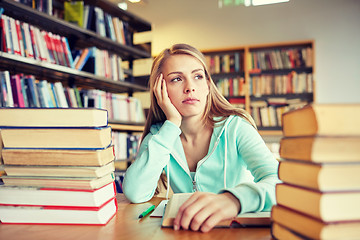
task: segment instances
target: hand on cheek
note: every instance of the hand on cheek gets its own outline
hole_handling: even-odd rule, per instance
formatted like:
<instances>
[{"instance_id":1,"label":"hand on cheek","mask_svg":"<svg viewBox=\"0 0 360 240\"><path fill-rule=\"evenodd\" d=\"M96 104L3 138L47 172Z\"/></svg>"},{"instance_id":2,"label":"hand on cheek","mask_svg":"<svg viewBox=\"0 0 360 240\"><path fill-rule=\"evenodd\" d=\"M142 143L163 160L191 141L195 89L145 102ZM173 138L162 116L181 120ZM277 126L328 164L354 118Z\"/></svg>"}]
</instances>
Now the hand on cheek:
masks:
<instances>
[{"instance_id":1,"label":"hand on cheek","mask_svg":"<svg viewBox=\"0 0 360 240\"><path fill-rule=\"evenodd\" d=\"M171 121L172 122L178 126L180 126L182 120L182 116L181 115L172 103L168 95L165 79L163 78L163 74L160 74L158 78L156 80L153 91L157 100L158 105L160 106L166 116L167 120Z\"/></svg>"},{"instance_id":2,"label":"hand on cheek","mask_svg":"<svg viewBox=\"0 0 360 240\"><path fill-rule=\"evenodd\" d=\"M216 194L210 193L196 192L181 206L176 217L174 221L174 229L178 230L181 228L188 230L207 232L211 230L218 223L223 220L228 219L235 217L238 213L240 208L240 204L237 198L236 198L230 193Z\"/></svg>"}]
</instances>

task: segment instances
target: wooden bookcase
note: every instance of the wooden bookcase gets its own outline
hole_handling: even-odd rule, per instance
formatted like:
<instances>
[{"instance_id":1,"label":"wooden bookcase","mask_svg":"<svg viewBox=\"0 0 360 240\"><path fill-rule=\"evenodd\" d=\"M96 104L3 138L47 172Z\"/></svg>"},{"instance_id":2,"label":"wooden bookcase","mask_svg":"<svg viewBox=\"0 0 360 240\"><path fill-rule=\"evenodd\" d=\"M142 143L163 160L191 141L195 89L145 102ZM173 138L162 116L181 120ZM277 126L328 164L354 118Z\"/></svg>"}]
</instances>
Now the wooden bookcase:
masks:
<instances>
[{"instance_id":1,"label":"wooden bookcase","mask_svg":"<svg viewBox=\"0 0 360 240\"><path fill-rule=\"evenodd\" d=\"M257 123L258 128L261 135L281 136L281 114L290 109L299 107L315 101L314 88L314 43L311 39L307 41L285 42L254 45L225 49L207 50L202 51L206 57L212 77L225 97L233 104L243 108L250 112Z\"/></svg>"},{"instance_id":2,"label":"wooden bookcase","mask_svg":"<svg viewBox=\"0 0 360 240\"><path fill-rule=\"evenodd\" d=\"M87 72L78 70L68 67L41 61L5 52L0 52L0 70L5 71L9 71L11 75L16 74L32 75L37 79L45 79L50 82L60 81L65 86L73 86L90 89L97 89L113 93L125 93L131 96L135 92L148 90L147 83L137 80L132 74L132 62L137 59L147 58L151 58L151 43L145 43L138 45L121 44L107 37L101 36L95 32L78 26L56 17L47 14L20 3L13 0L0 0L0 8L3 8L5 15L37 27L43 30L66 37L69 43L71 49L81 49L91 47L95 47L99 49L106 50L121 57L123 61L127 61L129 66L125 71L125 81L116 81ZM121 9L117 5L106 0L88 0L84 3L101 8L105 12L127 23L129 35L138 32L151 31L151 24L137 16ZM144 123L118 122L110 120L109 124L114 131L135 132L142 132ZM63 7L64 0L54 0L53 3Z\"/></svg>"}]
</instances>

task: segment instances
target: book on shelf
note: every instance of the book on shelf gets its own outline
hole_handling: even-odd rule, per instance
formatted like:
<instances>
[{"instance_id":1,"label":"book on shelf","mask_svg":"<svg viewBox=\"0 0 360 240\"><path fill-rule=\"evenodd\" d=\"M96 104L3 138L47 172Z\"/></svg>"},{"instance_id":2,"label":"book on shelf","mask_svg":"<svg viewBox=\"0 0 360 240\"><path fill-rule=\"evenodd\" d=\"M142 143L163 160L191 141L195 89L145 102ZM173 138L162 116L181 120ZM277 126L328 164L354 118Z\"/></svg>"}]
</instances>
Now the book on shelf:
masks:
<instances>
[{"instance_id":1,"label":"book on shelf","mask_svg":"<svg viewBox=\"0 0 360 240\"><path fill-rule=\"evenodd\" d=\"M237 217L219 222L215 227L245 227L266 226L270 226L271 223L270 218L270 212L257 212L253 213L249 213L239 214ZM182 204L190 197L192 193L180 193L176 194L173 194L166 206L164 214L162 220L162 227L172 227L174 220L179 209Z\"/></svg>"},{"instance_id":2,"label":"book on shelf","mask_svg":"<svg viewBox=\"0 0 360 240\"><path fill-rule=\"evenodd\" d=\"M301 213L279 205L275 205L272 209L271 216L272 221L279 224L292 231L311 239L358 239L360 235L360 221L348 221L326 222L317 219Z\"/></svg>"},{"instance_id":3,"label":"book on shelf","mask_svg":"<svg viewBox=\"0 0 360 240\"><path fill-rule=\"evenodd\" d=\"M114 146L110 146L104 149L33 149L11 148L3 148L2 153L3 161L5 165L31 165L54 166L102 166L107 164L114 160Z\"/></svg>"},{"instance_id":4,"label":"book on shelf","mask_svg":"<svg viewBox=\"0 0 360 240\"><path fill-rule=\"evenodd\" d=\"M60 177L56 176L52 177L27 176L6 176L8 175L1 176L5 186L21 186L55 188L78 189L96 189L104 186L114 181L115 180L114 173L112 172L104 176L96 178L90 177L92 178L86 177Z\"/></svg>"},{"instance_id":5,"label":"book on shelf","mask_svg":"<svg viewBox=\"0 0 360 240\"><path fill-rule=\"evenodd\" d=\"M150 75L152 65L153 61L153 58L145 58L143 59L137 59L133 61L133 76L146 76Z\"/></svg>"},{"instance_id":6,"label":"book on shelf","mask_svg":"<svg viewBox=\"0 0 360 240\"><path fill-rule=\"evenodd\" d=\"M285 137L280 140L280 149L279 153L282 158L289 159L318 163L334 163L341 162L339 163L350 162L360 162L360 148L357 146L360 146L360 136L334 136L336 137L328 136L310 136L308 137Z\"/></svg>"},{"instance_id":7,"label":"book on shelf","mask_svg":"<svg viewBox=\"0 0 360 240\"><path fill-rule=\"evenodd\" d=\"M0 134L1 132L3 143L5 148L50 148L85 149L100 149L107 148L111 143L111 129L108 125L107 127L81 128L49 128L51 127L46 128L38 127L39 128L29 127L7 128L2 128Z\"/></svg>"},{"instance_id":8,"label":"book on shelf","mask_svg":"<svg viewBox=\"0 0 360 240\"><path fill-rule=\"evenodd\" d=\"M65 1L64 4L64 20L77 25L81 27L83 27L83 23L84 7L84 2L82 1L76 1L68 2L70 1Z\"/></svg>"},{"instance_id":9,"label":"book on shelf","mask_svg":"<svg viewBox=\"0 0 360 240\"><path fill-rule=\"evenodd\" d=\"M101 177L115 171L114 161L102 166L60 166L26 165L4 165L4 169L7 176L37 176L52 177L56 176L61 177L71 177L75 176L80 177Z\"/></svg>"},{"instance_id":10,"label":"book on shelf","mask_svg":"<svg viewBox=\"0 0 360 240\"><path fill-rule=\"evenodd\" d=\"M14 107L14 103L13 94L11 86L10 75L9 71L0 71L0 78L1 86L0 86L2 91L1 92L1 100L3 107Z\"/></svg>"},{"instance_id":11,"label":"book on shelf","mask_svg":"<svg viewBox=\"0 0 360 240\"><path fill-rule=\"evenodd\" d=\"M113 217L116 213L117 209L117 203L116 198L112 198L111 200L99 207L58 206L54 207L44 206L39 207L19 206L0 206L0 221L4 224L46 224L69 225L106 225Z\"/></svg>"},{"instance_id":12,"label":"book on shelf","mask_svg":"<svg viewBox=\"0 0 360 240\"><path fill-rule=\"evenodd\" d=\"M286 183L319 191L360 191L360 161L355 163L347 163L321 164L298 161L282 160L279 164L278 173L279 179Z\"/></svg>"},{"instance_id":13,"label":"book on shelf","mask_svg":"<svg viewBox=\"0 0 360 240\"><path fill-rule=\"evenodd\" d=\"M352 136L360 135L360 128L356 127L360 120L360 104L311 104L302 108L284 113L282 121L283 123L283 134L285 137L322 135L339 136L343 135Z\"/></svg>"},{"instance_id":14,"label":"book on shelf","mask_svg":"<svg viewBox=\"0 0 360 240\"><path fill-rule=\"evenodd\" d=\"M360 191L346 191L326 192L309 189L283 183L276 185L276 199L278 204L313 217L324 222L347 221L353 221L360 220L360 210L357 206L360 201Z\"/></svg>"},{"instance_id":15,"label":"book on shelf","mask_svg":"<svg viewBox=\"0 0 360 240\"><path fill-rule=\"evenodd\" d=\"M108 184L96 189L84 190L86 189L71 189L53 188L35 187L31 186L27 187L13 186L6 186L4 185L0 186L0 206L39 206L37 207L45 206L60 207L58 206L87 207L100 207L116 195L116 191L114 181Z\"/></svg>"}]
</instances>

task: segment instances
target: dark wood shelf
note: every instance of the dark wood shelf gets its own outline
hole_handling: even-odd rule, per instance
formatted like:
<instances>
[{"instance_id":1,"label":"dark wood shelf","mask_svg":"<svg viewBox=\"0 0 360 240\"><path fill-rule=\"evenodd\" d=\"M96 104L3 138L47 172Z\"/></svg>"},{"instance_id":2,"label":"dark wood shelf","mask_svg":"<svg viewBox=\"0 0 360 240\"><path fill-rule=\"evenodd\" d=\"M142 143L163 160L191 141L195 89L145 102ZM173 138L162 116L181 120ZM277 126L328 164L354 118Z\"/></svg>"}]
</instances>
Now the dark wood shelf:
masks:
<instances>
[{"instance_id":1,"label":"dark wood shelf","mask_svg":"<svg viewBox=\"0 0 360 240\"><path fill-rule=\"evenodd\" d=\"M309 101L313 102L313 93L303 93L295 94L297 93L292 94L288 93L290 94L274 94L258 96L250 96L251 101L255 101L260 100L266 101L269 98L279 98L294 99L298 98Z\"/></svg>"},{"instance_id":2,"label":"dark wood shelf","mask_svg":"<svg viewBox=\"0 0 360 240\"><path fill-rule=\"evenodd\" d=\"M41 79L45 79L49 81L59 81L63 82L67 85L74 84L77 86L88 86L88 87L100 89L111 92L119 92L148 91L147 87L123 81L115 81L86 72L62 66L53 64L11 54L0 52L0 68L3 70L7 70L14 73L20 73L33 75Z\"/></svg>"},{"instance_id":3,"label":"dark wood shelf","mask_svg":"<svg viewBox=\"0 0 360 240\"><path fill-rule=\"evenodd\" d=\"M45 30L67 37L71 45L81 48L96 46L98 48L110 51L122 57L123 60L131 60L141 58L147 58L151 57L151 52L144 51L139 48L120 44L108 38L103 37L92 31L87 30L76 25L49 15L12 0L0 0L0 7L4 8L4 14L17 19L39 27ZM94 1L89 1L101 7L104 5L107 11L111 14L122 16L123 20L128 21L132 29L136 29L138 27L137 31L146 31L151 30L151 24L127 12L122 10L113 4L103 0L92 0Z\"/></svg>"},{"instance_id":4,"label":"dark wood shelf","mask_svg":"<svg viewBox=\"0 0 360 240\"><path fill-rule=\"evenodd\" d=\"M244 77L245 75L246 74L242 71L243 72L237 72L221 73L217 73L211 74L211 78L212 77L214 81L216 81L220 79L234 77Z\"/></svg>"},{"instance_id":5,"label":"dark wood shelf","mask_svg":"<svg viewBox=\"0 0 360 240\"><path fill-rule=\"evenodd\" d=\"M281 69L276 69L262 70L260 69L250 70L249 74L251 75L249 76L256 76L265 74L280 75L286 75L292 72L301 73L311 73L313 72L313 68L311 67L302 67L298 68L291 68L285 69L287 68Z\"/></svg>"}]
</instances>

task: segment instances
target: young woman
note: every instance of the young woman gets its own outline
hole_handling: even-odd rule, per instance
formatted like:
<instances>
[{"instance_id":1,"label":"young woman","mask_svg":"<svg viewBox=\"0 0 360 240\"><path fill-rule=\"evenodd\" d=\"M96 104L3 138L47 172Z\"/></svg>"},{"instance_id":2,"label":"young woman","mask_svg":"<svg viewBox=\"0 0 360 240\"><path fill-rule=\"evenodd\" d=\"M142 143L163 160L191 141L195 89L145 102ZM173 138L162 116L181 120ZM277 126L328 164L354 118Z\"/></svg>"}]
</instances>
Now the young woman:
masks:
<instances>
[{"instance_id":1,"label":"young woman","mask_svg":"<svg viewBox=\"0 0 360 240\"><path fill-rule=\"evenodd\" d=\"M213 228L219 221L231 218L240 213L259 211L270 211L272 206L275 202L275 185L278 181L277 174L278 163L266 146L258 132L250 115L242 109L234 108L218 91L207 69L202 53L196 49L186 44L177 44L165 50L154 60L149 81L150 87L151 105L138 155L135 161L128 169L125 175L123 186L124 193L131 202L138 203L150 200L156 191L159 179L165 170L168 186L170 185L174 193L195 192L180 208L174 223L175 231L181 228L206 232Z\"/></svg>"}]
</instances>

